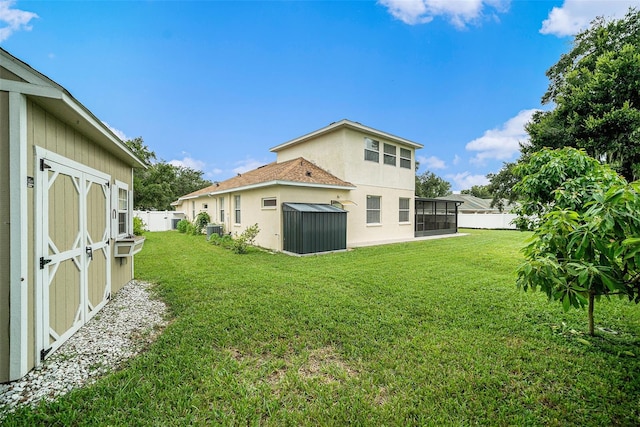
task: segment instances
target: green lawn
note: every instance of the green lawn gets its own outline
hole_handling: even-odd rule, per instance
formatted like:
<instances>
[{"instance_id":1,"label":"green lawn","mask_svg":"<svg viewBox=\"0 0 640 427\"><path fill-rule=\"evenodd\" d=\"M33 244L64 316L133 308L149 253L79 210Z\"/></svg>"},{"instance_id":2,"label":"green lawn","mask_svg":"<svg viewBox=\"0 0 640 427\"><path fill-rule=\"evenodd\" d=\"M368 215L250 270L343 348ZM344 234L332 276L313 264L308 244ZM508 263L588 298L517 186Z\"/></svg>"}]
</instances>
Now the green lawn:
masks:
<instances>
[{"instance_id":1,"label":"green lawn","mask_svg":"<svg viewBox=\"0 0 640 427\"><path fill-rule=\"evenodd\" d=\"M596 305L596 326L607 329L594 338L586 336L586 311L562 312L560 303L548 303L544 294L519 292L515 286L515 271L526 234L510 231L471 231L469 236L365 248L321 256L297 257L254 251L242 256L209 244L202 238L170 232L148 234L144 250L136 256L136 277L157 283L157 292L170 306L175 319L146 353L130 361L125 368L91 386L34 409L22 409L4 421L9 425L57 424L62 425L400 425L640 425L640 307L621 300L602 301Z\"/></svg>"}]
</instances>

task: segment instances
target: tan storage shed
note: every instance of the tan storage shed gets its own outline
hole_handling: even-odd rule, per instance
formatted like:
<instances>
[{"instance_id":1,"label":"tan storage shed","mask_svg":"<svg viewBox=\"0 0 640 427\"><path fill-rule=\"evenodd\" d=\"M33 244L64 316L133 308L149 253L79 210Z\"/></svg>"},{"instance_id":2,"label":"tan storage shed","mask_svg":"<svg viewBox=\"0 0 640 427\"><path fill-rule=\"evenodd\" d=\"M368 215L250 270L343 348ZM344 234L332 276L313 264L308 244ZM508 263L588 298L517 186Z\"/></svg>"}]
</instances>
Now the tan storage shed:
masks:
<instances>
[{"instance_id":1,"label":"tan storage shed","mask_svg":"<svg viewBox=\"0 0 640 427\"><path fill-rule=\"evenodd\" d=\"M112 131L62 87L4 50L0 48L0 383L19 379L37 365L100 310L110 297L133 278L133 256L130 250L125 257L117 257L116 246L132 245L132 212L133 168L145 166Z\"/></svg>"}]
</instances>

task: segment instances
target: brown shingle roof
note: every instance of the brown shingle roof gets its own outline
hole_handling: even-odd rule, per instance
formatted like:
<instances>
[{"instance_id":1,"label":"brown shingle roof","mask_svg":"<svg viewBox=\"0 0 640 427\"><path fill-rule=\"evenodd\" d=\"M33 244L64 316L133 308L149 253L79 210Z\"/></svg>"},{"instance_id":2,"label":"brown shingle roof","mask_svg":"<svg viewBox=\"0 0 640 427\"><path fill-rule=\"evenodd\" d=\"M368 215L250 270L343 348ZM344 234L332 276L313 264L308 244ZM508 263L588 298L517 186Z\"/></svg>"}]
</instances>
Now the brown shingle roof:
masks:
<instances>
[{"instance_id":1,"label":"brown shingle roof","mask_svg":"<svg viewBox=\"0 0 640 427\"><path fill-rule=\"evenodd\" d=\"M282 184L288 182L303 184L308 184L311 186L329 186L356 187L352 184L342 180L303 158L301 157L280 163L274 162L236 176L234 177L183 196L179 199L193 198L211 193L225 192L225 191L277 181Z\"/></svg>"}]
</instances>

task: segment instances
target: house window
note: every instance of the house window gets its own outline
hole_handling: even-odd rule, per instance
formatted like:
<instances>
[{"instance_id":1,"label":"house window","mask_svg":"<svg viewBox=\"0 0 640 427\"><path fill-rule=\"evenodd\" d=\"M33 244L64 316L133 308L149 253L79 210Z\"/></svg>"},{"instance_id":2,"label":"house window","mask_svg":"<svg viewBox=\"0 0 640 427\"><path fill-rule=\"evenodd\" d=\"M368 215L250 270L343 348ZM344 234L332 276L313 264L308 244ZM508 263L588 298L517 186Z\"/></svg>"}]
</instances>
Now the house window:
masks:
<instances>
[{"instance_id":1,"label":"house window","mask_svg":"<svg viewBox=\"0 0 640 427\"><path fill-rule=\"evenodd\" d=\"M240 195L235 195L234 198L235 218L235 224L240 224L241 222L241 212L240 199Z\"/></svg>"},{"instance_id":2,"label":"house window","mask_svg":"<svg viewBox=\"0 0 640 427\"><path fill-rule=\"evenodd\" d=\"M368 161L372 161L378 163L379 161L379 141L374 140L366 137L364 139L365 142L364 159Z\"/></svg>"},{"instance_id":3,"label":"house window","mask_svg":"<svg viewBox=\"0 0 640 427\"><path fill-rule=\"evenodd\" d=\"M263 198L262 201L262 208L264 208L271 209L276 207L277 205L277 199L275 198Z\"/></svg>"},{"instance_id":4,"label":"house window","mask_svg":"<svg viewBox=\"0 0 640 427\"><path fill-rule=\"evenodd\" d=\"M409 222L410 199L408 198L399 198L399 222Z\"/></svg>"},{"instance_id":5,"label":"house window","mask_svg":"<svg viewBox=\"0 0 640 427\"><path fill-rule=\"evenodd\" d=\"M383 158L384 164L395 166L396 164L396 148L394 145L386 144L385 142L384 147L384 156Z\"/></svg>"},{"instance_id":6,"label":"house window","mask_svg":"<svg viewBox=\"0 0 640 427\"><path fill-rule=\"evenodd\" d=\"M411 150L402 148L400 148L400 167L404 168L411 169L411 160L412 162Z\"/></svg>"},{"instance_id":7,"label":"house window","mask_svg":"<svg viewBox=\"0 0 640 427\"><path fill-rule=\"evenodd\" d=\"M132 193L129 189L128 184L116 180L112 192L112 208L113 212L112 219L112 237L116 239L125 237L131 234L132 230Z\"/></svg>"},{"instance_id":8,"label":"house window","mask_svg":"<svg viewBox=\"0 0 640 427\"><path fill-rule=\"evenodd\" d=\"M195 201L192 201L192 220L195 220L196 214Z\"/></svg>"},{"instance_id":9,"label":"house window","mask_svg":"<svg viewBox=\"0 0 640 427\"><path fill-rule=\"evenodd\" d=\"M381 214L381 210L380 206L381 196L367 196L366 219L366 224L376 224L380 223Z\"/></svg>"},{"instance_id":10,"label":"house window","mask_svg":"<svg viewBox=\"0 0 640 427\"><path fill-rule=\"evenodd\" d=\"M225 222L225 218L224 201L224 197L220 197L219 199L220 213L220 222L223 223Z\"/></svg>"}]
</instances>

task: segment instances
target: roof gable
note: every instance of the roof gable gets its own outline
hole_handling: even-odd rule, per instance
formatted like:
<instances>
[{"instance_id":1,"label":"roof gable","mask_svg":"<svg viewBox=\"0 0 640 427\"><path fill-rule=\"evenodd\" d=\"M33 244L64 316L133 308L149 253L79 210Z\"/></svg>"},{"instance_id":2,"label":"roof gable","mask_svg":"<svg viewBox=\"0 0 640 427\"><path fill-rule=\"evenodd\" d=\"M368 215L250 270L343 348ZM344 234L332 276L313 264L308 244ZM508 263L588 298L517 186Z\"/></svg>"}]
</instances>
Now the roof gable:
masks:
<instances>
[{"instance_id":1,"label":"roof gable","mask_svg":"<svg viewBox=\"0 0 640 427\"><path fill-rule=\"evenodd\" d=\"M367 134L373 136L388 140L389 141L408 146L415 149L423 148L423 145L370 127L345 119L331 123L325 127L304 135L281 144L270 149L271 152L277 152L289 147L311 140L318 137L344 128L353 129Z\"/></svg>"},{"instance_id":2,"label":"roof gable","mask_svg":"<svg viewBox=\"0 0 640 427\"><path fill-rule=\"evenodd\" d=\"M182 200L215 194L220 194L235 190L240 190L272 185L299 185L311 187L317 187L356 188L353 184L342 180L301 157L280 163L273 162L224 181L212 185L178 198Z\"/></svg>"},{"instance_id":3,"label":"roof gable","mask_svg":"<svg viewBox=\"0 0 640 427\"><path fill-rule=\"evenodd\" d=\"M0 62L2 70L0 74L0 90L19 92L27 96L47 110L51 112L59 119L90 138L90 139L133 167L146 167L142 161L136 157L130 149L100 120L89 110L72 96L66 89L0 47Z\"/></svg>"}]
</instances>

